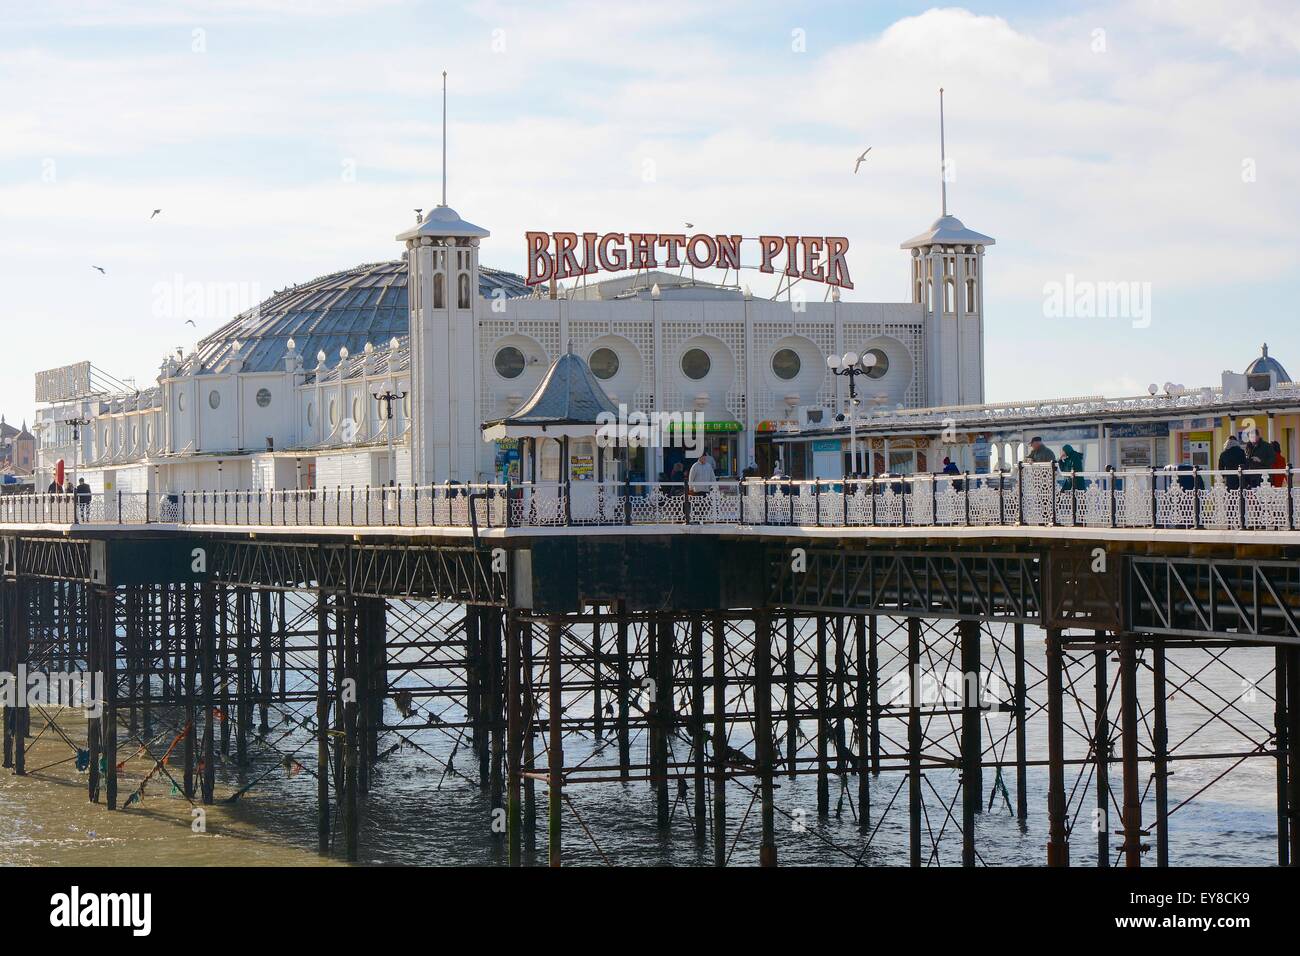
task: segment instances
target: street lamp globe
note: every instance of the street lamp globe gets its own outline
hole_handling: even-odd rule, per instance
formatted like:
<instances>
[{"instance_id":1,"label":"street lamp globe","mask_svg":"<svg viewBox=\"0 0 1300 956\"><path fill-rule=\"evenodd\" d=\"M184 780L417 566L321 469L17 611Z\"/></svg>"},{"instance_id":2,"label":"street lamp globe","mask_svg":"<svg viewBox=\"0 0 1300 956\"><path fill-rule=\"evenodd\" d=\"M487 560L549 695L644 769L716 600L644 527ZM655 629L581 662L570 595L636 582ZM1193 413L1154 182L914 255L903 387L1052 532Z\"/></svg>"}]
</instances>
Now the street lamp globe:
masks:
<instances>
[{"instance_id":1,"label":"street lamp globe","mask_svg":"<svg viewBox=\"0 0 1300 956\"><path fill-rule=\"evenodd\" d=\"M860 357L855 351L847 351L843 357L843 365L848 368L850 368L857 365Z\"/></svg>"},{"instance_id":2,"label":"street lamp globe","mask_svg":"<svg viewBox=\"0 0 1300 956\"><path fill-rule=\"evenodd\" d=\"M831 370L836 371L840 368L841 364L840 356L835 355L831 355L826 358L827 365Z\"/></svg>"}]
</instances>

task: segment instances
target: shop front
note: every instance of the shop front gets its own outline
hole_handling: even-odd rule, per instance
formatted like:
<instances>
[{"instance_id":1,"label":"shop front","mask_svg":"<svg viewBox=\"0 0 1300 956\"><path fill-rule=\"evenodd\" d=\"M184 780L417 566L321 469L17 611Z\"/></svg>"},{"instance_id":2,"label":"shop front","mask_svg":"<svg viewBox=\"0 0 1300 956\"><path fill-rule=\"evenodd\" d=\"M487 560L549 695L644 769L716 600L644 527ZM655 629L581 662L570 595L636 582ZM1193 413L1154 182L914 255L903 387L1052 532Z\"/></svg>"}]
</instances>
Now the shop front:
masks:
<instances>
[{"instance_id":1,"label":"shop front","mask_svg":"<svg viewBox=\"0 0 1300 956\"><path fill-rule=\"evenodd\" d=\"M1168 421L1114 424L1106 427L1108 463L1118 471L1163 468L1170 463L1169 445L1170 425Z\"/></svg>"},{"instance_id":2,"label":"shop front","mask_svg":"<svg viewBox=\"0 0 1300 956\"><path fill-rule=\"evenodd\" d=\"M739 439L744 427L737 421L704 421L702 436L695 436L690 448L681 447L683 443L679 438L679 428L675 422L670 425L671 442L663 450L664 476L670 476L677 462L682 463L684 470L688 470L703 449L713 458L715 473L718 478L738 478L745 465L739 461ZM687 422L682 428L689 428L691 423Z\"/></svg>"}]
</instances>

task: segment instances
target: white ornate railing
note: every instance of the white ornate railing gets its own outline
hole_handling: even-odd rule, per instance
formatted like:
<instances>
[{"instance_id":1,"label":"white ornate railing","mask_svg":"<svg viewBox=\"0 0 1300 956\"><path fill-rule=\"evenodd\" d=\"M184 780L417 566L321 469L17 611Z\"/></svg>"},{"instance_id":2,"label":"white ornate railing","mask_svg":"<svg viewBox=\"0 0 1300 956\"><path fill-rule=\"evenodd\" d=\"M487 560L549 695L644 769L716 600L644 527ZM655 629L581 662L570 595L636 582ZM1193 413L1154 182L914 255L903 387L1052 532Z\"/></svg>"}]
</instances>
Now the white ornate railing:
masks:
<instances>
[{"instance_id":1,"label":"white ornate railing","mask_svg":"<svg viewBox=\"0 0 1300 956\"><path fill-rule=\"evenodd\" d=\"M1013 470L986 474L890 476L863 479L719 481L689 492L683 483L631 482L570 482L207 492L9 495L0 497L0 524L150 524L247 527L577 527L635 525L779 525L809 527L935 527L1040 526L1137 528L1297 530L1300 490L1293 470L1261 471L1151 470L1062 473L1053 465L1023 463Z\"/></svg>"}]
</instances>

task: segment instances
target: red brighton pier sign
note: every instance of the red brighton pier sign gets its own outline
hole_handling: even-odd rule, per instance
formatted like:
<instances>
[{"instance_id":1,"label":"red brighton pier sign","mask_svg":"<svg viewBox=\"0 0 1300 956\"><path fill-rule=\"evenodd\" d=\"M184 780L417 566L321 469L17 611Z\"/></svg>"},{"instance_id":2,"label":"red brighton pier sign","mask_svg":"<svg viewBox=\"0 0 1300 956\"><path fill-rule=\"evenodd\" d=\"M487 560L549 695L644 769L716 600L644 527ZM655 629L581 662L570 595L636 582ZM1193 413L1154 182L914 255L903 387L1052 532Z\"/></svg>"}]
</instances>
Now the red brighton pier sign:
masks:
<instances>
[{"instance_id":1,"label":"red brighton pier sign","mask_svg":"<svg viewBox=\"0 0 1300 956\"><path fill-rule=\"evenodd\" d=\"M696 268L741 269L742 235L714 234L586 233L528 231L526 235L528 264L526 282L530 285L604 272L680 268L684 263ZM758 271L771 274L779 267L786 276L811 280L852 290L853 286L845 257L850 243L842 237L762 235L757 240L761 255Z\"/></svg>"}]
</instances>

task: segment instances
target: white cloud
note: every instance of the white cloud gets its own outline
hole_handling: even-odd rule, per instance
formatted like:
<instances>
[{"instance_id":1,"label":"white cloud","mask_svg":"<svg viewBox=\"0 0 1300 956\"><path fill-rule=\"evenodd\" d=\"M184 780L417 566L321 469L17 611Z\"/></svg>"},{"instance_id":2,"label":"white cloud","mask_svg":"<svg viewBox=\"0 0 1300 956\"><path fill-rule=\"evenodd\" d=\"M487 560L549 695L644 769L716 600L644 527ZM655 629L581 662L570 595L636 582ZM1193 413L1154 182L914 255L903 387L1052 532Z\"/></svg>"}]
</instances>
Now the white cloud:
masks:
<instances>
[{"instance_id":1,"label":"white cloud","mask_svg":"<svg viewBox=\"0 0 1300 956\"><path fill-rule=\"evenodd\" d=\"M857 299L892 301L906 296L907 260L896 246L938 215L937 88L947 89L948 149L958 174L949 191L951 211L999 241L988 254L989 392L997 396L1097 391L1097 381L1131 385L1124 362L1164 368L1163 348L1191 367L1164 373L1190 383L1216 374L1224 357L1194 355L1173 302L1220 288L1281 282L1294 270L1300 174L1293 159L1297 138L1296 13L1283 4L1202 2L1106 5L1032 22L940 8L894 22L875 35L845 35L811 25L807 54L788 53L788 18L772 16L770 43L737 42L723 26L748 6L640 8L611 4L476 5L468 16L449 9L446 37L394 33L382 50L362 42L343 52L306 43L239 50L235 34L202 57L181 49L84 49L32 42L0 49L0 80L11 93L0 106L0 203L9 226L0 238L6 268L28 279L8 296L19 345L0 358L0 380L27 383L32 369L91 355L112 372L143 375L173 342L173 329L146 314L150 285L174 274L277 286L400 252L391 236L438 196L438 72L451 71L450 201L466 217L491 229L484 262L519 269L524 229L677 228L687 219L706 229L848 234ZM1141 336L1119 323L1083 329L1047 325L1041 318L1041 286L1068 273L1084 279L1152 282L1154 325ZM61 12L119 23L157 11L147 4L62 4ZM311 7L325 23L360 9L375 18L410 13L408 7L338 2ZM224 17L289 19L284 4L228 3L216 9ZM0 391L0 407L30 407L30 388ZM1245 336L1275 316L1234 317ZM39 180L47 156L58 161L58 183ZM342 159L357 161L355 184L338 176ZM49 336L46 329L85 326L84 336ZM873 152L856 177L852 159L868 144ZM491 53L492 30L504 30L505 53ZM1095 28L1106 29L1106 53L1091 49ZM109 282L96 281L90 260L110 268ZM1244 160L1255 163L1256 181L1242 182ZM1055 369L1047 358L1058 351L1072 358Z\"/></svg>"}]
</instances>

